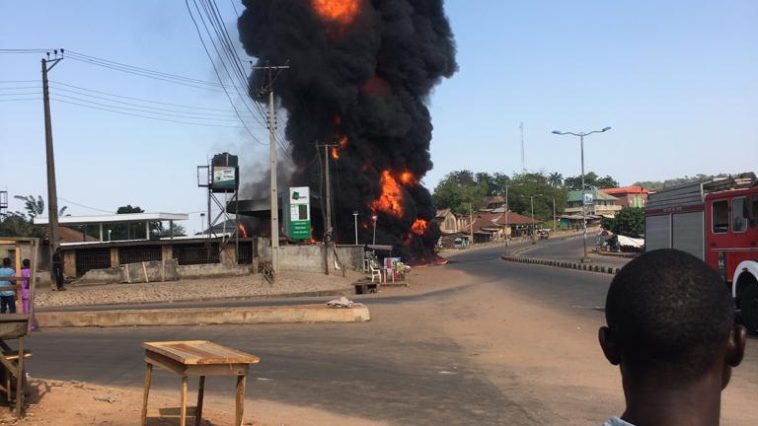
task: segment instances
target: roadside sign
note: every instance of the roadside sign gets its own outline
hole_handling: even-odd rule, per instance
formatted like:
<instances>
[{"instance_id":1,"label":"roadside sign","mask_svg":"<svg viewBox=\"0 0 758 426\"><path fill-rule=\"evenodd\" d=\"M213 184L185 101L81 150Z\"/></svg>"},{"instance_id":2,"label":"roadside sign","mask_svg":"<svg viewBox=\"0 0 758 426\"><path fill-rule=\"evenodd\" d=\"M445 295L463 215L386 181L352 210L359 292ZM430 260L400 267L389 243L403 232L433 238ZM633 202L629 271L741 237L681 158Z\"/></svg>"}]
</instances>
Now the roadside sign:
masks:
<instances>
[{"instance_id":1,"label":"roadside sign","mask_svg":"<svg viewBox=\"0 0 758 426\"><path fill-rule=\"evenodd\" d=\"M592 205L594 202L594 197L592 193L584 193L583 196L585 205Z\"/></svg>"},{"instance_id":2,"label":"roadside sign","mask_svg":"<svg viewBox=\"0 0 758 426\"><path fill-rule=\"evenodd\" d=\"M285 217L285 234L289 237L296 240L305 240L311 238L310 198L309 193L309 187L291 187L283 210Z\"/></svg>"}]
</instances>

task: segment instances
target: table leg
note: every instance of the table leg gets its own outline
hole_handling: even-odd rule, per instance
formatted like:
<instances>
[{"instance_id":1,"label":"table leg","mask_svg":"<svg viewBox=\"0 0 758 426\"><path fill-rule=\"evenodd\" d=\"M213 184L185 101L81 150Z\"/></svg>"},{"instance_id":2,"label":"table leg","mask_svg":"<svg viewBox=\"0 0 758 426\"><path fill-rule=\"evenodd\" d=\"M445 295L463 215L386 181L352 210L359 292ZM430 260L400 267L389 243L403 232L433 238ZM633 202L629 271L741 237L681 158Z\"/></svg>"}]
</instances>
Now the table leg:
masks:
<instances>
[{"instance_id":1,"label":"table leg","mask_svg":"<svg viewBox=\"0 0 758 426\"><path fill-rule=\"evenodd\" d=\"M234 426L242 426L243 418L244 406L244 402L246 375L241 375L237 376L236 395L236 413Z\"/></svg>"},{"instance_id":2,"label":"table leg","mask_svg":"<svg viewBox=\"0 0 758 426\"><path fill-rule=\"evenodd\" d=\"M144 385L143 398L143 403L141 417L141 425L145 426L146 422L149 390L151 383L151 377L152 365L146 362L146 368Z\"/></svg>"},{"instance_id":3,"label":"table leg","mask_svg":"<svg viewBox=\"0 0 758 426\"><path fill-rule=\"evenodd\" d=\"M186 412L187 398L188 376L182 376L181 389L181 395L180 418L180 426L186 426Z\"/></svg>"},{"instance_id":4,"label":"table leg","mask_svg":"<svg viewBox=\"0 0 758 426\"><path fill-rule=\"evenodd\" d=\"M205 376L200 376L199 381L199 386L196 411L196 415L195 426L199 426L201 422L203 403L204 392L205 380Z\"/></svg>"},{"instance_id":5,"label":"table leg","mask_svg":"<svg viewBox=\"0 0 758 426\"><path fill-rule=\"evenodd\" d=\"M18 371L16 379L17 382L16 387L16 413L18 417L22 416L24 401L24 378L25 374L24 365L24 338L23 336L18 339L18 356L17 367Z\"/></svg>"}]
</instances>

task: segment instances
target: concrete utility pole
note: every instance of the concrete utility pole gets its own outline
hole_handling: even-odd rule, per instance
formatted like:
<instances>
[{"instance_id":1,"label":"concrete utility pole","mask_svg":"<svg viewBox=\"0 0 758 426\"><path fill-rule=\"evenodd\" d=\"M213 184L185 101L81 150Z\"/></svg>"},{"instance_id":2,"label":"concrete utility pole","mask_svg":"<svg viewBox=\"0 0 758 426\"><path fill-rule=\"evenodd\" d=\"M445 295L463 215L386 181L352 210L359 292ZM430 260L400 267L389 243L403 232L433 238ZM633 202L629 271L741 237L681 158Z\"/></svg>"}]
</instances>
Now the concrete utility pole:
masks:
<instances>
[{"instance_id":1,"label":"concrete utility pole","mask_svg":"<svg viewBox=\"0 0 758 426\"><path fill-rule=\"evenodd\" d=\"M584 137L596 133L602 133L611 129L611 127L606 127L602 129L593 131L576 133L574 132L564 132L555 130L551 133L558 135L572 135L580 138L581 164L581 191L582 195L581 199L582 211L583 241L583 255L581 262L586 263L590 262L587 252L586 233L587 235L586 216L586 210L585 199L586 191L584 177L584 142L583 144Z\"/></svg>"},{"instance_id":2,"label":"concrete utility pole","mask_svg":"<svg viewBox=\"0 0 758 426\"><path fill-rule=\"evenodd\" d=\"M60 49L61 57L58 56L58 50L54 50L54 58L50 60L50 52L47 53L47 59L43 58L41 62L43 93L44 115L47 175L48 203L49 233L49 256L51 280L51 288L56 288L56 280L55 271L53 267L53 256L59 246L59 233L57 195L57 189L55 173L54 155L50 107L48 74L63 58L64 49Z\"/></svg>"},{"instance_id":3,"label":"concrete utility pole","mask_svg":"<svg viewBox=\"0 0 758 426\"><path fill-rule=\"evenodd\" d=\"M469 205L470 215L470 245L474 245L474 238L473 223L474 225L473 219L472 204L470 201Z\"/></svg>"},{"instance_id":4,"label":"concrete utility pole","mask_svg":"<svg viewBox=\"0 0 758 426\"><path fill-rule=\"evenodd\" d=\"M507 184L505 187L505 241L505 245L507 250L508 244L508 240L510 228L509 227L509 209L508 194L509 188Z\"/></svg>"},{"instance_id":5,"label":"concrete utility pole","mask_svg":"<svg viewBox=\"0 0 758 426\"><path fill-rule=\"evenodd\" d=\"M277 171L278 162L277 155L276 127L275 100L273 84L275 79L274 72L289 69L287 64L282 66L270 66L252 67L255 69L264 69L268 71L268 85L262 89L268 96L268 120L270 155L270 191L271 199L270 203L271 215L271 241L272 263L272 269L274 273L278 273L279 229L278 204Z\"/></svg>"},{"instance_id":6,"label":"concrete utility pole","mask_svg":"<svg viewBox=\"0 0 758 426\"><path fill-rule=\"evenodd\" d=\"M358 243L358 225L357 221L359 213L357 212L359 211L355 211L353 212L354 220L355 240L355 244L357 247Z\"/></svg>"}]
</instances>

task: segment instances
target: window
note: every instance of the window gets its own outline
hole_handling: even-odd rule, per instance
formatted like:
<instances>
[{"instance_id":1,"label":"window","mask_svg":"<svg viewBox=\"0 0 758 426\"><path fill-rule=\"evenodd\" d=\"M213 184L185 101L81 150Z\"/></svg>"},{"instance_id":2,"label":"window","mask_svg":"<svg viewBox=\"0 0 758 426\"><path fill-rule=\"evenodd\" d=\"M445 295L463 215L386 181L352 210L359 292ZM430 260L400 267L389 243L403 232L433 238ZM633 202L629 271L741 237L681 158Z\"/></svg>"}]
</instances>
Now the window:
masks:
<instances>
[{"instance_id":1,"label":"window","mask_svg":"<svg viewBox=\"0 0 758 426\"><path fill-rule=\"evenodd\" d=\"M749 207L749 211L750 223L751 227L758 227L758 195L754 195L751 199Z\"/></svg>"},{"instance_id":2,"label":"window","mask_svg":"<svg viewBox=\"0 0 758 426\"><path fill-rule=\"evenodd\" d=\"M748 223L747 201L747 197L740 197L732 199L732 232L738 233L742 233L746 231Z\"/></svg>"},{"instance_id":3,"label":"window","mask_svg":"<svg viewBox=\"0 0 758 426\"><path fill-rule=\"evenodd\" d=\"M713 233L724 233L728 232L729 223L728 204L728 200L722 200L713 202L712 207L712 219Z\"/></svg>"}]
</instances>

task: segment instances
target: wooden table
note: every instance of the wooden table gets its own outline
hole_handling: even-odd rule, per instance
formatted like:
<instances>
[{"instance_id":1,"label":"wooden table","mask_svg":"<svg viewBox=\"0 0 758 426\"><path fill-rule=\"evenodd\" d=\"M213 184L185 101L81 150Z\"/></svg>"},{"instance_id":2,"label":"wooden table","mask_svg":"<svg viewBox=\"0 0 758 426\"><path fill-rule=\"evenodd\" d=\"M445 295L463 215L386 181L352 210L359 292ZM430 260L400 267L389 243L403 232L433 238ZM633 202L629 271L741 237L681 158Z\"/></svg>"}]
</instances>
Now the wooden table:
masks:
<instances>
[{"instance_id":1,"label":"wooden table","mask_svg":"<svg viewBox=\"0 0 758 426\"><path fill-rule=\"evenodd\" d=\"M188 377L193 376L199 377L199 385L195 424L199 426L202 413L205 376L236 376L236 407L235 426L241 426L243 420L245 385L246 377L250 364L255 364L261 362L258 357L207 341L169 341L167 342L144 342L146 369L142 413L142 426L146 425L147 407L152 369L154 365L173 372L181 376L181 393L180 426L186 426L187 391Z\"/></svg>"}]
</instances>

